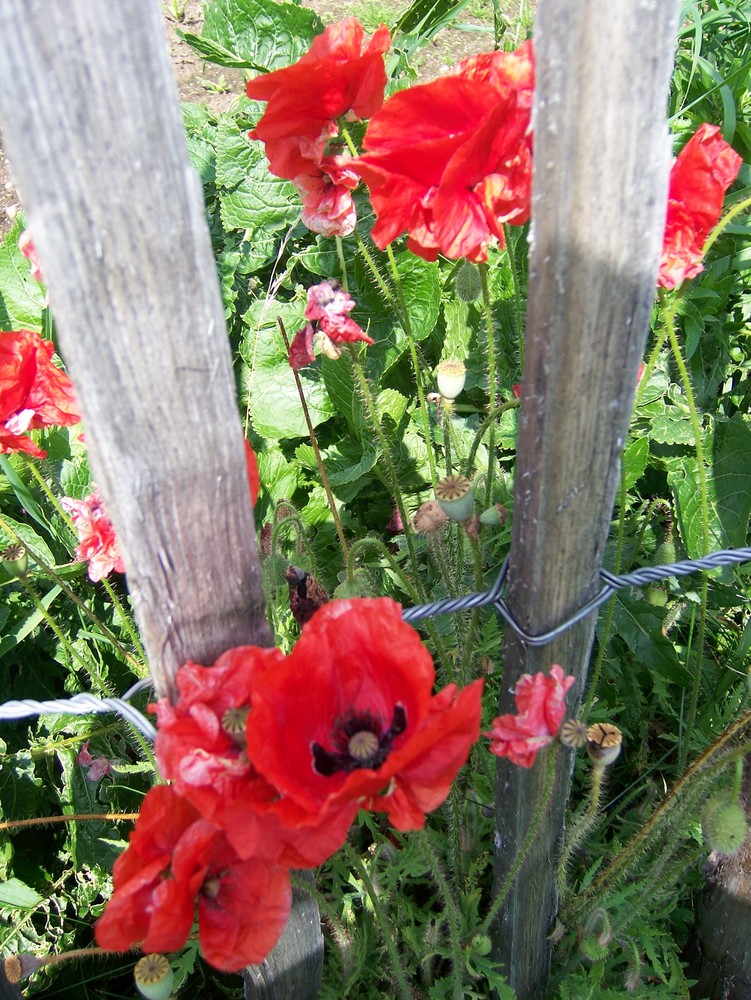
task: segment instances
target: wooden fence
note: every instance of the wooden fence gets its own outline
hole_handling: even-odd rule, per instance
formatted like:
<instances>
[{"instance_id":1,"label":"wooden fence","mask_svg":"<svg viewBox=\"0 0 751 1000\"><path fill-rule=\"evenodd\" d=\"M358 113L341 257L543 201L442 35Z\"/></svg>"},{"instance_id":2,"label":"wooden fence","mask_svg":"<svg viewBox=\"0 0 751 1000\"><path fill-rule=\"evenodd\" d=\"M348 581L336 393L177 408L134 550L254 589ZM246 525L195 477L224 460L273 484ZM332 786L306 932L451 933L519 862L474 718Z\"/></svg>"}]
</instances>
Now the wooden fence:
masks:
<instances>
[{"instance_id":1,"label":"wooden fence","mask_svg":"<svg viewBox=\"0 0 751 1000\"><path fill-rule=\"evenodd\" d=\"M198 178L189 164L177 96L163 40L158 0L113 3L109 0L0 0L0 115L15 176L47 279L63 355L79 392L93 473L104 495L124 551L134 608L159 695L172 695L175 669L188 658L207 663L228 646L269 642L229 348ZM679 0L538 0L536 36L535 163L528 324L510 577L512 611L532 633L554 626L592 594L608 530L623 445L654 293L670 156L665 113ZM539 835L495 929L495 947L521 1000L543 998L550 960L549 935L557 906L553 880L571 768L567 762L555 776L555 793ZM320 982L321 934L315 909L298 899L289 927L268 962L246 975L246 995L301 999L315 996ZM545 775L498 763L496 881L501 884L529 827ZM504 690L511 690L518 675L563 662L582 693L594 624L592 618L542 650L529 650L510 634L506 641ZM504 694L499 711L513 708Z\"/></svg>"}]
</instances>

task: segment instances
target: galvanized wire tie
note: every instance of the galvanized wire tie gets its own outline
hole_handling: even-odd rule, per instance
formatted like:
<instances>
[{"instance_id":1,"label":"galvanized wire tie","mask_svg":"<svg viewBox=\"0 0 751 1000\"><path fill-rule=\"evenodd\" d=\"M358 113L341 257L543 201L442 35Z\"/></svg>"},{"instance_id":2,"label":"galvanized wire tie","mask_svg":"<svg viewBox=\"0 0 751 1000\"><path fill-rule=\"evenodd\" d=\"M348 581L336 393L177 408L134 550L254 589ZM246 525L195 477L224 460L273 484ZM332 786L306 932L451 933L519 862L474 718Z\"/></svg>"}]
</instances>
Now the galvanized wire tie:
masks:
<instances>
[{"instance_id":1,"label":"galvanized wire tie","mask_svg":"<svg viewBox=\"0 0 751 1000\"><path fill-rule=\"evenodd\" d=\"M604 569L599 574L603 584L602 589L567 620L545 633L532 636L518 624L511 613L503 596L507 582L508 557L504 562L493 586L486 592L474 593L457 598L449 598L406 609L402 615L404 622L413 622L437 615L493 606L524 643L534 647L544 646L589 615L620 590L632 586L643 586L664 579L751 561L751 548L740 548L732 550L722 550L699 559L681 561L676 563L642 568L628 574L616 575ZM153 684L149 678L138 682L120 698L99 698L83 692L68 699L40 701L30 700L11 701L0 705L0 720L16 720L30 716L44 714L64 714L77 715L113 712L125 718L152 743L157 733L151 722L128 702L131 698Z\"/></svg>"}]
</instances>

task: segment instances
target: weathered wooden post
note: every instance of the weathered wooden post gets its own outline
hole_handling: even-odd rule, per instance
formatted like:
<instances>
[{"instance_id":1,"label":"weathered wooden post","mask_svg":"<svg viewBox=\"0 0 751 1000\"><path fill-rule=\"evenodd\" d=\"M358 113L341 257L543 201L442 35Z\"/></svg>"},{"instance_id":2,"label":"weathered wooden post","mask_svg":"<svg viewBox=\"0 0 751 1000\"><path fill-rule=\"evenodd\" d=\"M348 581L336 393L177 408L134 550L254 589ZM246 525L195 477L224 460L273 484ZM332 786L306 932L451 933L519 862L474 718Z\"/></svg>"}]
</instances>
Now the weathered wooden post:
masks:
<instances>
[{"instance_id":1,"label":"weathered wooden post","mask_svg":"<svg viewBox=\"0 0 751 1000\"><path fill-rule=\"evenodd\" d=\"M663 235L670 153L665 116L679 6L677 0L539 0L535 33L537 72L534 114L534 170L527 337L515 489L515 514L511 549L509 605L522 627L538 635L563 622L595 593L619 477L620 461L655 293L658 259ZM544 998L552 951L549 937L557 910L556 863L560 849L572 760L560 755L551 798L540 831L494 929L494 948L521 1000ZM546 780L543 762L527 772L500 758L496 786L496 884L502 885L530 826ZM504 680L499 712L515 711L511 693L521 673L546 671L556 662L578 678L574 693L582 697L594 629L592 617L543 648L528 648L507 629L504 652Z\"/></svg>"},{"instance_id":2,"label":"weathered wooden post","mask_svg":"<svg viewBox=\"0 0 751 1000\"><path fill-rule=\"evenodd\" d=\"M242 644L268 645L272 639L265 619L259 562L223 307L206 223L199 179L189 162L177 94L164 44L158 0L113 4L107 0L0 0L0 113L9 154L48 285L64 358L80 397L92 470L107 502L125 557L129 590L158 694L173 694L175 669L189 658L210 664L222 650ZM247 996L308 998L318 994L323 940L314 906L297 900L295 918L260 975L247 978Z\"/></svg>"}]
</instances>

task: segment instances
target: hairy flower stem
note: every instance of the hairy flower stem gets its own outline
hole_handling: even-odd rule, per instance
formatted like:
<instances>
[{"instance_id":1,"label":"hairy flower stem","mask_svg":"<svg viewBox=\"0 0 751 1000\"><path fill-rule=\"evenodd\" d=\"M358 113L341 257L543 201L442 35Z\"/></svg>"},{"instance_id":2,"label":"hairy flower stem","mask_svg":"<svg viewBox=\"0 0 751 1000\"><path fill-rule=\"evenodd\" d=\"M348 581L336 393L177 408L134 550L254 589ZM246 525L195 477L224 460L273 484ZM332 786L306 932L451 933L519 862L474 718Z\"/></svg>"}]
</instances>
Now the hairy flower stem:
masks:
<instances>
[{"instance_id":1,"label":"hairy flower stem","mask_svg":"<svg viewBox=\"0 0 751 1000\"><path fill-rule=\"evenodd\" d=\"M366 866L357 852L347 843L344 848L351 867L357 872L365 887L372 906L374 915L390 958L392 971L402 1000L412 1000L412 994L408 984L406 973L394 941L395 931L393 926L386 916Z\"/></svg>"},{"instance_id":2,"label":"hairy flower stem","mask_svg":"<svg viewBox=\"0 0 751 1000\"><path fill-rule=\"evenodd\" d=\"M124 648L115 635L53 569L46 564L25 542L1 516L0 519L0 528L13 538L14 542L22 546L30 559L39 566L40 570L53 581L78 608L101 630L104 635L122 655L139 678L144 678L148 676L148 672L145 667L146 656L140 663L130 652ZM138 649L142 649L139 642Z\"/></svg>"},{"instance_id":3,"label":"hairy flower stem","mask_svg":"<svg viewBox=\"0 0 751 1000\"><path fill-rule=\"evenodd\" d=\"M11 830L57 823L101 820L110 820L116 822L136 821L140 814L136 813L85 813L83 814L57 815L19 820L0 822L0 830Z\"/></svg>"},{"instance_id":4,"label":"hairy flower stem","mask_svg":"<svg viewBox=\"0 0 751 1000\"><path fill-rule=\"evenodd\" d=\"M335 238L335 243L338 260L341 272L341 284L344 291L349 293L348 277L346 264L346 260L344 255L342 238L338 234Z\"/></svg>"},{"instance_id":5,"label":"hairy flower stem","mask_svg":"<svg viewBox=\"0 0 751 1000\"><path fill-rule=\"evenodd\" d=\"M403 531L409 554L415 586L422 602L427 602L425 591L423 586L409 517L399 485L397 472L393 459L389 442L383 430L370 389L362 366L355 350L350 347L349 356L353 373L362 399L369 425L377 437L381 450L381 460L386 470L390 491L395 500L402 521Z\"/></svg>"},{"instance_id":6,"label":"hairy flower stem","mask_svg":"<svg viewBox=\"0 0 751 1000\"><path fill-rule=\"evenodd\" d=\"M567 868L572 855L592 828L600 810L605 782L606 765L594 763L591 769L591 784L588 803L586 809L576 821L570 831L560 858L558 866L558 880L559 890L562 900L566 895L566 878Z\"/></svg>"},{"instance_id":7,"label":"hairy flower stem","mask_svg":"<svg viewBox=\"0 0 751 1000\"><path fill-rule=\"evenodd\" d=\"M487 265L479 263L478 268L481 281L483 307L486 321L488 360L488 414L493 413L496 408L496 396L497 392L496 381L496 357L494 327L488 279ZM492 501L493 467L495 456L495 419L490 424L488 442L488 462L484 504L485 508L489 507Z\"/></svg>"},{"instance_id":8,"label":"hairy flower stem","mask_svg":"<svg viewBox=\"0 0 751 1000\"><path fill-rule=\"evenodd\" d=\"M525 354L523 299L516 256L515 236L512 236L511 227L504 223L505 248L508 256L514 292L514 314L519 362L519 369L523 374Z\"/></svg>"},{"instance_id":9,"label":"hairy flower stem","mask_svg":"<svg viewBox=\"0 0 751 1000\"><path fill-rule=\"evenodd\" d=\"M462 979L463 961L461 942L461 916L458 904L454 896L439 858L432 845L427 829L423 828L416 834L425 858L428 863L431 875L435 881L441 893L445 907L449 925L452 956L452 993L454 1000L463 1000L464 994Z\"/></svg>"},{"instance_id":10,"label":"hairy flower stem","mask_svg":"<svg viewBox=\"0 0 751 1000\"><path fill-rule=\"evenodd\" d=\"M467 632L463 642L464 650L459 671L460 683L463 687L468 681L470 664L472 660L475 634L480 618L480 608L474 608L471 613ZM475 587L478 592L483 590L483 574L482 551L479 539L469 538L474 560Z\"/></svg>"},{"instance_id":11,"label":"hairy flower stem","mask_svg":"<svg viewBox=\"0 0 751 1000\"><path fill-rule=\"evenodd\" d=\"M120 619L121 625L131 641L141 661L145 663L147 658L131 616L127 613L114 588L106 576L100 581L116 609Z\"/></svg>"},{"instance_id":12,"label":"hairy flower stem","mask_svg":"<svg viewBox=\"0 0 751 1000\"><path fill-rule=\"evenodd\" d=\"M80 664L88 676L95 688L109 697L115 697L115 692L99 675L94 665L86 660L70 642L50 614L34 588L26 578L19 578L18 582L30 597L41 616L71 658Z\"/></svg>"},{"instance_id":13,"label":"hairy flower stem","mask_svg":"<svg viewBox=\"0 0 751 1000\"><path fill-rule=\"evenodd\" d=\"M747 711L730 725L700 756L683 774L646 822L606 868L602 870L595 880L571 902L563 919L569 924L587 907L592 899L597 897L608 888L615 885L615 881L632 860L647 848L653 836L657 834L666 816L678 801L684 791L697 776L717 766L723 768L729 761L725 759L717 759L730 741L751 724L751 711Z\"/></svg>"},{"instance_id":14,"label":"hairy flower stem","mask_svg":"<svg viewBox=\"0 0 751 1000\"><path fill-rule=\"evenodd\" d=\"M422 379L422 366L419 364L415 341L401 279L391 245L386 248L392 276L397 292L399 307L399 317L407 337L413 369L423 426L423 433L425 440L431 477L431 484L434 488L438 481L436 472L433 442L431 433L429 416Z\"/></svg>"},{"instance_id":15,"label":"hairy flower stem","mask_svg":"<svg viewBox=\"0 0 751 1000\"><path fill-rule=\"evenodd\" d=\"M487 935L497 915L504 904L530 850L536 839L540 829L543 817L551 796L555 773L555 765L559 744L555 743L541 752L546 759L547 766L544 786L531 821L529 829L503 884L498 891L482 924L478 933Z\"/></svg>"},{"instance_id":16,"label":"hairy flower stem","mask_svg":"<svg viewBox=\"0 0 751 1000\"><path fill-rule=\"evenodd\" d=\"M348 548L343 528L319 449L317 439L305 397L300 377L296 369L292 368L296 386L301 403L316 461L321 477L341 548L345 566L348 559ZM283 321L279 316L278 323L287 352L289 355L290 344Z\"/></svg>"},{"instance_id":17,"label":"hairy flower stem","mask_svg":"<svg viewBox=\"0 0 751 1000\"><path fill-rule=\"evenodd\" d=\"M708 554L710 545L709 516L709 495L701 427L688 371L678 341L675 329L675 313L677 306L677 299L664 308L664 319L674 358L679 371L690 414L695 440L696 457L699 482L699 492L702 532L703 554ZM701 686L708 597L708 574L702 574L699 623L695 652L695 666L690 693L684 732L690 735L694 729ZM681 771L685 767L689 745L688 735L681 742L679 751L678 766ZM665 305L665 296L661 296L661 302Z\"/></svg>"},{"instance_id":18,"label":"hairy flower stem","mask_svg":"<svg viewBox=\"0 0 751 1000\"><path fill-rule=\"evenodd\" d=\"M507 410L519 407L520 403L519 399L513 398L494 408L490 411L481 424L476 433L465 464L465 470L464 474L471 479L475 457L486 431L494 426L499 417Z\"/></svg>"},{"instance_id":19,"label":"hairy flower stem","mask_svg":"<svg viewBox=\"0 0 751 1000\"><path fill-rule=\"evenodd\" d=\"M707 238L702 249L702 255L705 256L712 245L719 237L731 221L751 207L751 197L740 201L731 207L724 216L717 224Z\"/></svg>"}]
</instances>

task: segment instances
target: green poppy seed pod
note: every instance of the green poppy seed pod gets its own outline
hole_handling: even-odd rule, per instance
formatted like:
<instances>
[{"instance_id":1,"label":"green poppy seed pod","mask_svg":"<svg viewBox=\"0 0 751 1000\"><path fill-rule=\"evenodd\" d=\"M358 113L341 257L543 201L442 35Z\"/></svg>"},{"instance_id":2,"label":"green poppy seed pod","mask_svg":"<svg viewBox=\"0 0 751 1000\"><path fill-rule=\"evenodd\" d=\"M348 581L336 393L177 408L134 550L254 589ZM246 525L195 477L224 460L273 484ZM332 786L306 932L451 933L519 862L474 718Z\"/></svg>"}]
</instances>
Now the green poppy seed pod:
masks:
<instances>
[{"instance_id":1,"label":"green poppy seed pod","mask_svg":"<svg viewBox=\"0 0 751 1000\"><path fill-rule=\"evenodd\" d=\"M449 519L461 522L467 521L472 516L474 505L474 496L471 483L465 476L455 474L446 477L437 484L435 490L436 498L439 505Z\"/></svg>"},{"instance_id":2,"label":"green poppy seed pod","mask_svg":"<svg viewBox=\"0 0 751 1000\"><path fill-rule=\"evenodd\" d=\"M703 812L701 824L704 841L712 850L724 854L733 854L743 845L747 830L745 811L739 801L732 799L728 793L723 792L711 797Z\"/></svg>"},{"instance_id":3,"label":"green poppy seed pod","mask_svg":"<svg viewBox=\"0 0 751 1000\"><path fill-rule=\"evenodd\" d=\"M454 287L458 298L466 302L476 301L481 296L482 288L479 271L476 265L470 262L465 260L462 265L458 268L454 277Z\"/></svg>"},{"instance_id":4,"label":"green poppy seed pod","mask_svg":"<svg viewBox=\"0 0 751 1000\"><path fill-rule=\"evenodd\" d=\"M620 755L622 743L622 733L617 727L609 723L597 723L587 728L587 752L597 766L606 767L613 763Z\"/></svg>"},{"instance_id":5,"label":"green poppy seed pod","mask_svg":"<svg viewBox=\"0 0 751 1000\"><path fill-rule=\"evenodd\" d=\"M172 970L165 956L160 954L151 954L143 957L135 966L134 973L136 987L141 995L150 1000L167 1000L171 996L174 980Z\"/></svg>"},{"instance_id":6,"label":"green poppy seed pod","mask_svg":"<svg viewBox=\"0 0 751 1000\"><path fill-rule=\"evenodd\" d=\"M504 525L508 516L508 509L502 504L496 503L479 515L479 520L483 525L497 528Z\"/></svg>"},{"instance_id":7,"label":"green poppy seed pod","mask_svg":"<svg viewBox=\"0 0 751 1000\"><path fill-rule=\"evenodd\" d=\"M466 380L466 367L462 361L454 359L449 359L439 363L435 371L438 389L442 397L447 400L454 400L463 391Z\"/></svg>"},{"instance_id":8,"label":"green poppy seed pod","mask_svg":"<svg viewBox=\"0 0 751 1000\"><path fill-rule=\"evenodd\" d=\"M26 575L28 564L27 552L23 545L19 544L13 544L0 553L0 561L3 567L13 579L21 579Z\"/></svg>"}]
</instances>

